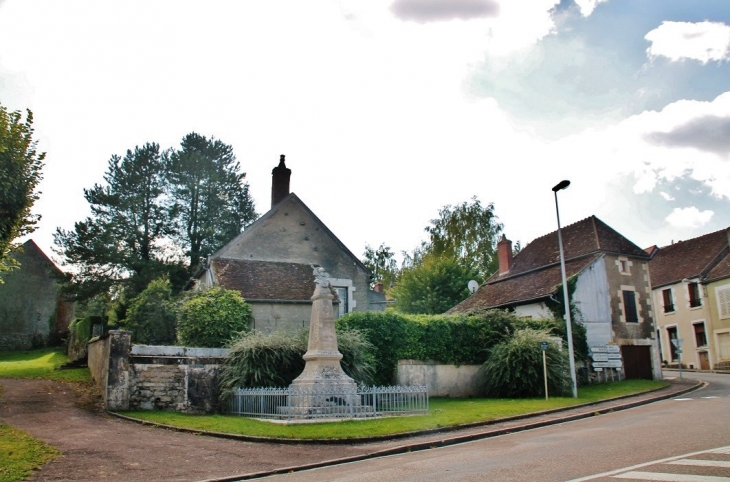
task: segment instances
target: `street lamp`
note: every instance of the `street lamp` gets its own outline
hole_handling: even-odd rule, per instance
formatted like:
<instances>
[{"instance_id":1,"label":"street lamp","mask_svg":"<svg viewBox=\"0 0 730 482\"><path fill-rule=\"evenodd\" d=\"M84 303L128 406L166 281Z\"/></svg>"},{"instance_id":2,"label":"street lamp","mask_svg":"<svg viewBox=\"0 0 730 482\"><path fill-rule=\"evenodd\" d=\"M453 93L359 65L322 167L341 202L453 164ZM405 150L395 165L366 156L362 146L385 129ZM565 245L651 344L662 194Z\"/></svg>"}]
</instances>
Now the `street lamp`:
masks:
<instances>
[{"instance_id":1,"label":"street lamp","mask_svg":"<svg viewBox=\"0 0 730 482\"><path fill-rule=\"evenodd\" d=\"M570 185L570 181L563 180L551 189L554 191L558 228L559 254L560 255L561 271L565 309L565 315L567 334L570 370L573 397L577 399L577 386L575 370L574 354L572 334L572 328L570 308L568 288L566 276L565 263L561 232L557 193L557 192L566 188Z\"/></svg>"}]
</instances>

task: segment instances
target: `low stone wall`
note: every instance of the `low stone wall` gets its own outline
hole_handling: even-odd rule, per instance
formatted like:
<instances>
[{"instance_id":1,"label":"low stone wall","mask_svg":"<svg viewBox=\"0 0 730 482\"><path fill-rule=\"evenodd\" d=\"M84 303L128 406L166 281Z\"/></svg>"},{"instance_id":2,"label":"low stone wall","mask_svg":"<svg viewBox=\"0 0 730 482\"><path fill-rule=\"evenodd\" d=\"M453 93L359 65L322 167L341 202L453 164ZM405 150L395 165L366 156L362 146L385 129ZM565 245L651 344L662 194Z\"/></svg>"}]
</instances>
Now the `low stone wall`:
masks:
<instances>
[{"instance_id":1,"label":"low stone wall","mask_svg":"<svg viewBox=\"0 0 730 482\"><path fill-rule=\"evenodd\" d=\"M92 340L89 345L89 367L102 392L108 410L149 410L154 409L169 410L186 413L209 413L215 411L218 397L217 388L217 377L220 364L227 355L229 350L220 349L156 346L131 346L130 333L122 330L116 330L97 340Z\"/></svg>"},{"instance_id":2,"label":"low stone wall","mask_svg":"<svg viewBox=\"0 0 730 482\"><path fill-rule=\"evenodd\" d=\"M481 365L445 365L432 361L410 360L399 360L397 374L397 385L411 386L416 385L427 385L429 396L462 398L484 396L484 384L483 377L480 373Z\"/></svg>"}]
</instances>

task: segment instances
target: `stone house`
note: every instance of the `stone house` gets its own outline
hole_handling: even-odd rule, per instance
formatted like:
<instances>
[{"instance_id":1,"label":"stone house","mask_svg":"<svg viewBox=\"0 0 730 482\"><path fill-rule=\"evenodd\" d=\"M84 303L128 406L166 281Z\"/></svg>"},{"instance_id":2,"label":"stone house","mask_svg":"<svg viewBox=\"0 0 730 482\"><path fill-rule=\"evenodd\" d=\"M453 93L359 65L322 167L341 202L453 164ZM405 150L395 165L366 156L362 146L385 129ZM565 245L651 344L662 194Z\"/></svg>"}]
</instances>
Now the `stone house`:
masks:
<instances>
[{"instance_id":1,"label":"stone house","mask_svg":"<svg viewBox=\"0 0 730 482\"><path fill-rule=\"evenodd\" d=\"M652 256L649 266L651 277L654 302L657 313L657 331L660 342L662 359L664 363L676 366L679 362L677 348L671 340L680 338L683 343L681 350L682 363L691 368L707 370L711 369L730 368L730 227L715 232L659 248L655 246L650 249Z\"/></svg>"},{"instance_id":2,"label":"stone house","mask_svg":"<svg viewBox=\"0 0 730 482\"><path fill-rule=\"evenodd\" d=\"M330 275L333 288L337 296L334 306L337 316L356 311L382 311L385 307L385 298L383 294L370 289L371 273L364 265L304 203L298 196L289 190L291 173L282 154L279 164L272 172L272 193L270 210L207 260L194 276L195 290L216 285L239 291L245 300L253 307L253 329L265 332L279 330L295 331L309 326L313 293L315 287L312 265L322 266Z\"/></svg>"},{"instance_id":3,"label":"stone house","mask_svg":"<svg viewBox=\"0 0 730 482\"><path fill-rule=\"evenodd\" d=\"M588 345L595 353L611 345L620 351L624 373L627 378L661 378L661 368L655 336L648 265L650 255L596 217L592 216L562 228L567 278L575 278L575 287L570 295L576 309L576 320L585 326ZM466 313L488 309L507 309L521 316L537 318L553 318L553 312L548 308L562 298L558 237L555 231L534 240L513 257L511 241L504 237L498 244L499 270L486 280L477 292L450 310L449 313ZM593 365L605 373L615 368Z\"/></svg>"},{"instance_id":4,"label":"stone house","mask_svg":"<svg viewBox=\"0 0 730 482\"><path fill-rule=\"evenodd\" d=\"M11 350L21 350L59 344L66 334L74 313L74 304L63 300L58 289L53 272L62 273L59 269L46 255L33 240L28 240L22 245L22 250L12 256L20 263L20 268L3 274L4 283L0 285L0 351Z\"/></svg>"}]
</instances>

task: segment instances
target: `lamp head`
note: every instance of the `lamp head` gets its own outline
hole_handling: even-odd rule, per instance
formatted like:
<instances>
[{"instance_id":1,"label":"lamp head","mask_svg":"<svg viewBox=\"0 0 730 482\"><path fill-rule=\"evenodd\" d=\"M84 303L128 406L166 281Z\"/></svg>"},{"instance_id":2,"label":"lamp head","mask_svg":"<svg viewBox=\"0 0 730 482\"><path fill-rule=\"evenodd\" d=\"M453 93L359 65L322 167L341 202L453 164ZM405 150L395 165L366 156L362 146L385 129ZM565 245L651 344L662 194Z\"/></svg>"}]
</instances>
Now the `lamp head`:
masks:
<instances>
[{"instance_id":1,"label":"lamp head","mask_svg":"<svg viewBox=\"0 0 730 482\"><path fill-rule=\"evenodd\" d=\"M556 191L562 190L566 188L570 185L570 181L568 180L563 180L555 186L552 189L553 192L558 192Z\"/></svg>"}]
</instances>

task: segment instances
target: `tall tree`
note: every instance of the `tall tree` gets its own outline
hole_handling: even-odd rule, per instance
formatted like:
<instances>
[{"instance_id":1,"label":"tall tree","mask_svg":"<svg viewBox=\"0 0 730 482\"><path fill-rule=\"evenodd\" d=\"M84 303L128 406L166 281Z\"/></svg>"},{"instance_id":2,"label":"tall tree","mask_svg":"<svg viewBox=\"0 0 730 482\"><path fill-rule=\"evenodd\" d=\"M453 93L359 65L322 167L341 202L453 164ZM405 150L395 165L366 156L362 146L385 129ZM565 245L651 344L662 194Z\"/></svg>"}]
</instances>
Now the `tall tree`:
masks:
<instances>
[{"instance_id":1,"label":"tall tree","mask_svg":"<svg viewBox=\"0 0 730 482\"><path fill-rule=\"evenodd\" d=\"M24 122L20 111L10 112L0 103L0 273L17 267L17 263L10 257L11 252L18 247L12 243L15 239L34 231L40 216L31 214L31 207L41 194L35 190L42 177L41 171L45 154L36 152L36 141L32 140L33 131L33 113L28 109Z\"/></svg>"},{"instance_id":2,"label":"tall tree","mask_svg":"<svg viewBox=\"0 0 730 482\"><path fill-rule=\"evenodd\" d=\"M386 289L390 287L395 283L398 273L397 263L394 258L394 254L389 246L386 246L383 242L377 249L373 249L370 245L366 245L362 260L364 265L369 269L373 278L372 286L378 280L382 281Z\"/></svg>"},{"instance_id":3,"label":"tall tree","mask_svg":"<svg viewBox=\"0 0 730 482\"><path fill-rule=\"evenodd\" d=\"M503 227L497 220L492 203L483 206L475 195L470 203L464 202L455 206L446 205L439 210L439 217L431 220L431 225L425 228L430 237L428 243L424 246L425 252L438 258L452 258L460 261L463 266L475 270L479 279L484 279L493 273L498 268L498 260L496 254L496 246Z\"/></svg>"},{"instance_id":4,"label":"tall tree","mask_svg":"<svg viewBox=\"0 0 730 482\"><path fill-rule=\"evenodd\" d=\"M130 290L130 297L142 291L150 280L167 271L163 240L171 229L168 211L163 202L165 191L164 164L158 143L148 143L127 152L123 159L114 154L109 161L103 185L96 184L90 189L84 189L84 195L91 207L91 216L76 224L71 232L58 228L54 236L59 253L78 270L73 277L71 289L78 299L86 299L97 294L106 292L114 285Z\"/></svg>"},{"instance_id":5,"label":"tall tree","mask_svg":"<svg viewBox=\"0 0 730 482\"><path fill-rule=\"evenodd\" d=\"M190 261L191 270L198 265L201 259L213 253L238 234L249 224L257 218L253 201L249 193L249 185L244 181L245 173L240 173L240 165L237 161L231 146L213 138L209 139L194 132L185 136L182 140L180 149L173 152L167 160L167 175L170 185L170 193L174 216L174 238L183 246Z\"/></svg>"}]
</instances>

